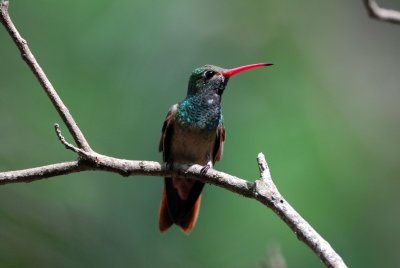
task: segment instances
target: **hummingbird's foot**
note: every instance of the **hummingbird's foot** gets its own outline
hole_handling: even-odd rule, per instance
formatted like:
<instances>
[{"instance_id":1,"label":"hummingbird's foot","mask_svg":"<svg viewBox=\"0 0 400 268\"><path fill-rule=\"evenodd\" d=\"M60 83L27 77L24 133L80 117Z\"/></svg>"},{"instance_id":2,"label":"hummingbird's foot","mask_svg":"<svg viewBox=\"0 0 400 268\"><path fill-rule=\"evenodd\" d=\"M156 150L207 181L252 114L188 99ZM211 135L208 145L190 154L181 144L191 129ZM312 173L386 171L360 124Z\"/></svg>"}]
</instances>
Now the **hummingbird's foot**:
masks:
<instances>
[{"instance_id":1,"label":"hummingbird's foot","mask_svg":"<svg viewBox=\"0 0 400 268\"><path fill-rule=\"evenodd\" d=\"M170 171L173 169L173 163L171 162L165 162L166 169Z\"/></svg>"},{"instance_id":2,"label":"hummingbird's foot","mask_svg":"<svg viewBox=\"0 0 400 268\"><path fill-rule=\"evenodd\" d=\"M204 166L202 168L200 172L201 175L205 175L210 168L212 167L212 163L210 162L208 163Z\"/></svg>"}]
</instances>

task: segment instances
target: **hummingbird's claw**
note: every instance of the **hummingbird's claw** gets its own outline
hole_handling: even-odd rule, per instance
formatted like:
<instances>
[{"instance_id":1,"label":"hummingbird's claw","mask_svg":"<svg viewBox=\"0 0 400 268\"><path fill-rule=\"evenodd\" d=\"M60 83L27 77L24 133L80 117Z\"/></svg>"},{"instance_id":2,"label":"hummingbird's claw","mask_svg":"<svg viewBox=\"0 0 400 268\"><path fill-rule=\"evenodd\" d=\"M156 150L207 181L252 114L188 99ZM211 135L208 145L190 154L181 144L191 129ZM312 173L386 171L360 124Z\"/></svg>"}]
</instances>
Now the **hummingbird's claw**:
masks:
<instances>
[{"instance_id":1,"label":"hummingbird's claw","mask_svg":"<svg viewBox=\"0 0 400 268\"><path fill-rule=\"evenodd\" d=\"M205 164L207 165L203 166L200 172L201 175L205 175L207 172L211 167L209 164Z\"/></svg>"}]
</instances>

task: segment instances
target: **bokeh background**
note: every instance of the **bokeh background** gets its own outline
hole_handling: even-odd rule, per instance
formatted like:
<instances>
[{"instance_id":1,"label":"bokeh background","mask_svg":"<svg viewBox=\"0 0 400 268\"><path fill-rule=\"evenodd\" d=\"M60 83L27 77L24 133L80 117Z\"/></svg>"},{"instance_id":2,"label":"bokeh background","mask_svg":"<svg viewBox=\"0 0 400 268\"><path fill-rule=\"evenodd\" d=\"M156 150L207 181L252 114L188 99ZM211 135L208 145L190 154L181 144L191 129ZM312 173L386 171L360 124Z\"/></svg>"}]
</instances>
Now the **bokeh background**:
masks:
<instances>
[{"instance_id":1,"label":"bokeh background","mask_svg":"<svg viewBox=\"0 0 400 268\"><path fill-rule=\"evenodd\" d=\"M400 178L400 107L400 26L370 20L361 1L251 1L236 0L210 1L156 0L152 1L104 0L91 1L11 0L10 11L15 23L95 150L101 153L127 159L162 160L157 148L162 124L168 108L185 96L188 77L194 68L207 63L227 67L265 61L275 63L273 67L241 74L231 80L223 99L227 137L224 156L217 169L251 180L258 178L256 155L261 151L266 154L276 184L287 199L341 255L350 267L400 267L400 206L399 202ZM0 267L261 267L277 254L283 256L288 267L323 267L320 261L272 212L256 202L213 186L207 186L204 192L201 213L195 230L188 237L174 227L163 235L158 232L158 210L163 183L159 177L137 177L123 178L115 174L100 172L87 172L24 184L4 185L0 187ZM0 171L9 171L75 159L76 155L64 148L56 138L52 125L61 120L3 28L0 28ZM399 1L381 1L385 7L400 9ZM72 141L63 125L64 135Z\"/></svg>"}]
</instances>

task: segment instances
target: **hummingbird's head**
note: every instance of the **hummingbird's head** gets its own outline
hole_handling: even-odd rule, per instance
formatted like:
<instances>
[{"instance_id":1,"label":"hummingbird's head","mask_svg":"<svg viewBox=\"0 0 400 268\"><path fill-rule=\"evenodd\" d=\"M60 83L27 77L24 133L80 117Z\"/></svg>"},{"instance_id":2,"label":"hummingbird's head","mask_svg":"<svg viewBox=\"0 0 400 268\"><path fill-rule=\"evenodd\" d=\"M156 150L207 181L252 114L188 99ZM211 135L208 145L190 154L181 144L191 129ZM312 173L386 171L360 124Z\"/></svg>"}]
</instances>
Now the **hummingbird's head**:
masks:
<instances>
[{"instance_id":1,"label":"hummingbird's head","mask_svg":"<svg viewBox=\"0 0 400 268\"><path fill-rule=\"evenodd\" d=\"M195 69L192 73L189 80L188 91L188 95L202 95L202 94L214 92L220 95L222 95L228 80L228 78L225 78L222 74L224 69L216 66L210 65L205 65Z\"/></svg>"},{"instance_id":2,"label":"hummingbird's head","mask_svg":"<svg viewBox=\"0 0 400 268\"><path fill-rule=\"evenodd\" d=\"M229 79L231 77L241 72L255 68L257 68L271 65L273 64L261 63L255 64L247 65L231 69L226 69L212 65L205 65L201 67L195 69L192 73L189 80L188 91L188 96L200 95L212 93L215 94L222 95Z\"/></svg>"}]
</instances>

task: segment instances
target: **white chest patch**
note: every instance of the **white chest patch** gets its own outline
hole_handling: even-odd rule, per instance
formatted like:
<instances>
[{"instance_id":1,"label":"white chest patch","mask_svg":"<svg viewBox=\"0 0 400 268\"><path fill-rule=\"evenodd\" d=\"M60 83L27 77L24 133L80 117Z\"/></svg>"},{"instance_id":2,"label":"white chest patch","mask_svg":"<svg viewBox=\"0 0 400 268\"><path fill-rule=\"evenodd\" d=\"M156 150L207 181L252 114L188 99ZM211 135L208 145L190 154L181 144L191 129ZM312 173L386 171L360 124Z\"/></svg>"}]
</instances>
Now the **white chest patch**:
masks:
<instances>
[{"instance_id":1,"label":"white chest patch","mask_svg":"<svg viewBox=\"0 0 400 268\"><path fill-rule=\"evenodd\" d=\"M214 99L210 99L206 102L210 105L214 103Z\"/></svg>"}]
</instances>

